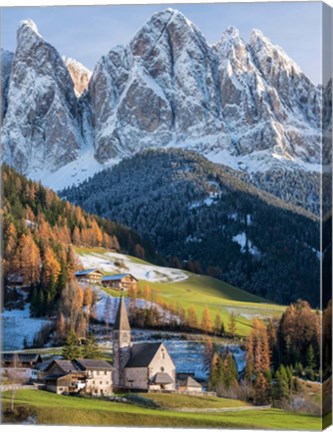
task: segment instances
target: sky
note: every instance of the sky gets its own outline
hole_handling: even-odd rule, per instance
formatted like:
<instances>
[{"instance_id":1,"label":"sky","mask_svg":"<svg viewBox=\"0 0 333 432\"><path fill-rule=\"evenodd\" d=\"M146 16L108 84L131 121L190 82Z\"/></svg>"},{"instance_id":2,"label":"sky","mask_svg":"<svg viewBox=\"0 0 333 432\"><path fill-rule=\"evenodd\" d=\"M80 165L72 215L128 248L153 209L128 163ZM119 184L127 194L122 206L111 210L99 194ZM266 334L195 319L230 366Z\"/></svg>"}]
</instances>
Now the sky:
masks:
<instances>
[{"instance_id":1,"label":"sky","mask_svg":"<svg viewBox=\"0 0 333 432\"><path fill-rule=\"evenodd\" d=\"M1 8L1 46L14 52L16 44L16 30L20 21L29 18L33 19L37 25L40 34L63 55L74 58L92 70L99 58L116 45L127 44L138 30L155 12L170 7L179 10L202 31L209 43L213 44L218 41L227 27L234 26L239 29L242 36L247 42L252 28L258 28L275 44L280 45L286 52L302 69L315 84L321 82L321 27L322 15L321 2L305 2L297 3L290 2L286 3L240 3L210 4L183 4L86 6L23 7Z\"/></svg>"}]
</instances>

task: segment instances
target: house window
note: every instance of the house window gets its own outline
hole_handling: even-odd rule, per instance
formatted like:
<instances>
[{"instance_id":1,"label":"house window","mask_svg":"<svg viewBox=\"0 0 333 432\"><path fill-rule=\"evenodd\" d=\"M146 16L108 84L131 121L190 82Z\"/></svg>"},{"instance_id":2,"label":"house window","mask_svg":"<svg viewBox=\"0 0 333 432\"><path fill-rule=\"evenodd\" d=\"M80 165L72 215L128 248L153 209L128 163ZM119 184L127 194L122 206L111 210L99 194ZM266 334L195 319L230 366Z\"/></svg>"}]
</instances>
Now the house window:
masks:
<instances>
[{"instance_id":1,"label":"house window","mask_svg":"<svg viewBox=\"0 0 333 432\"><path fill-rule=\"evenodd\" d=\"M94 386L95 382L95 381L92 382Z\"/></svg>"},{"instance_id":2,"label":"house window","mask_svg":"<svg viewBox=\"0 0 333 432\"><path fill-rule=\"evenodd\" d=\"M106 381L106 385L110 384L109 383L109 381Z\"/></svg>"},{"instance_id":3,"label":"house window","mask_svg":"<svg viewBox=\"0 0 333 432\"><path fill-rule=\"evenodd\" d=\"M107 375L107 371L104 371L104 375Z\"/></svg>"},{"instance_id":4,"label":"house window","mask_svg":"<svg viewBox=\"0 0 333 432\"><path fill-rule=\"evenodd\" d=\"M161 369L161 372L164 372L164 367L161 367L160 371Z\"/></svg>"},{"instance_id":5,"label":"house window","mask_svg":"<svg viewBox=\"0 0 333 432\"><path fill-rule=\"evenodd\" d=\"M61 387L60 386L59 391L63 391L63 388Z\"/></svg>"},{"instance_id":6,"label":"house window","mask_svg":"<svg viewBox=\"0 0 333 432\"><path fill-rule=\"evenodd\" d=\"M94 393L97 394L98 392L97 388L96 390L95 388Z\"/></svg>"},{"instance_id":7,"label":"house window","mask_svg":"<svg viewBox=\"0 0 333 432\"><path fill-rule=\"evenodd\" d=\"M97 373L97 377L99 375L99 371L97 371L96 375Z\"/></svg>"},{"instance_id":8,"label":"house window","mask_svg":"<svg viewBox=\"0 0 333 432\"><path fill-rule=\"evenodd\" d=\"M104 382L100 381L100 385L104 384L102 383Z\"/></svg>"}]
</instances>

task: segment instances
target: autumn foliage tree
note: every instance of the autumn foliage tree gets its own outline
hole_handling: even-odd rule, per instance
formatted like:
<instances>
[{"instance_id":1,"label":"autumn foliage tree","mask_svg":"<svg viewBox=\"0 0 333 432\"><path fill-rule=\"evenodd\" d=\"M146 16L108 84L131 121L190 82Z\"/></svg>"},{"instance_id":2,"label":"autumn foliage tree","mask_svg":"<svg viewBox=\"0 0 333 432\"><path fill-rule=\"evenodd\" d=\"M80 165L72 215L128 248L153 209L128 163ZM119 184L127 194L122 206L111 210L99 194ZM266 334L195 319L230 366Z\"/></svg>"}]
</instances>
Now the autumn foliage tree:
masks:
<instances>
[{"instance_id":1,"label":"autumn foliage tree","mask_svg":"<svg viewBox=\"0 0 333 432\"><path fill-rule=\"evenodd\" d=\"M74 246L103 247L118 251L122 249L134 255L136 246L141 255L153 260L158 258L150 244L142 240L140 236L124 226L109 220L88 214L79 207L62 200L52 191L32 181L17 173L11 168L3 163L2 170L3 192L2 223L4 244L2 261L5 286L4 295L4 302L7 300L9 281L23 279L23 284L27 287L31 287L29 298L31 302L31 311L34 316L41 316L55 313L63 290L66 284L73 279L74 272L78 269Z\"/></svg>"},{"instance_id":2,"label":"autumn foliage tree","mask_svg":"<svg viewBox=\"0 0 333 432\"><path fill-rule=\"evenodd\" d=\"M246 378L250 381L254 381L261 374L265 374L269 373L270 369L270 353L267 330L265 324L261 321L257 319L253 319L253 327L247 343L246 368L245 374Z\"/></svg>"},{"instance_id":3,"label":"autumn foliage tree","mask_svg":"<svg viewBox=\"0 0 333 432\"><path fill-rule=\"evenodd\" d=\"M211 317L209 311L208 306L205 306L202 317L201 324L201 329L206 333L210 333L212 330L212 324Z\"/></svg>"},{"instance_id":4,"label":"autumn foliage tree","mask_svg":"<svg viewBox=\"0 0 333 432\"><path fill-rule=\"evenodd\" d=\"M24 284L31 286L36 284L39 280L40 274L40 268L41 262L40 251L33 239L32 234L29 232L25 233L20 237L17 250L17 256L18 268L20 273L23 278Z\"/></svg>"}]
</instances>

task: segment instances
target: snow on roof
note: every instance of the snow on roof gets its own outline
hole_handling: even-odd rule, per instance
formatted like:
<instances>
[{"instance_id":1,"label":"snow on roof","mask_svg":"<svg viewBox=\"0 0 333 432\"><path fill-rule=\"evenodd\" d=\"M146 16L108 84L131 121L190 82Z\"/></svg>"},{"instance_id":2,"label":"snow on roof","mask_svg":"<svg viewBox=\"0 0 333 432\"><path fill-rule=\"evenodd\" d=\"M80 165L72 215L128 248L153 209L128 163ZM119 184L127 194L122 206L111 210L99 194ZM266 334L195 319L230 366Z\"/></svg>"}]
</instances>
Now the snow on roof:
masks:
<instances>
[{"instance_id":1,"label":"snow on roof","mask_svg":"<svg viewBox=\"0 0 333 432\"><path fill-rule=\"evenodd\" d=\"M100 270L96 269L89 269L85 270L82 270L75 273L75 276L87 275L89 274L97 271L100 272Z\"/></svg>"},{"instance_id":2,"label":"snow on roof","mask_svg":"<svg viewBox=\"0 0 333 432\"><path fill-rule=\"evenodd\" d=\"M128 273L124 273L126 274L119 274L104 276L102 279L102 281L107 281L120 280L127 276L133 276Z\"/></svg>"}]
</instances>

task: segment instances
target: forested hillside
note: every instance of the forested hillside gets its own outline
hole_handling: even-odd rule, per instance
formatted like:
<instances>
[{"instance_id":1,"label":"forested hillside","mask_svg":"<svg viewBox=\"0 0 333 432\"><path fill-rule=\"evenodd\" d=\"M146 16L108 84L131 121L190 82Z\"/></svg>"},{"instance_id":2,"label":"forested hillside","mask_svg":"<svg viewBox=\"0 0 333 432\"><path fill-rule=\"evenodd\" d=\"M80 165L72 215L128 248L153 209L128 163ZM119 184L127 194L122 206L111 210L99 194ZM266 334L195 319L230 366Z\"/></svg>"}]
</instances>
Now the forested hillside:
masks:
<instances>
[{"instance_id":1,"label":"forested hillside","mask_svg":"<svg viewBox=\"0 0 333 432\"><path fill-rule=\"evenodd\" d=\"M114 167L98 174L78 187L64 190L61 195L90 212L116 220L129 226L151 241L160 253L169 258L171 265L199 273L205 273L226 281L267 299L286 304L301 298L308 300L315 307L319 302L319 224L313 216L302 209L288 204L243 182L240 175L228 168L213 163L193 152L169 149L165 150L151 150L140 153Z\"/></svg>"},{"instance_id":2,"label":"forested hillside","mask_svg":"<svg viewBox=\"0 0 333 432\"><path fill-rule=\"evenodd\" d=\"M54 192L32 181L17 173L5 164L2 169L3 195L3 226L4 238L3 261L3 273L6 287L9 283L22 280L24 285L31 287L32 312L39 315L52 312L66 283L72 276L77 265L73 246L99 246L118 251L122 250L136 256L143 256L156 261L157 257L152 247L133 231L117 223L87 214L78 207L60 199Z\"/></svg>"}]
</instances>

